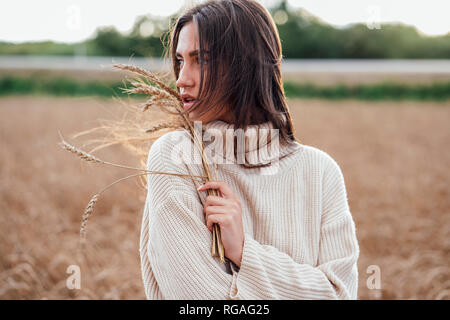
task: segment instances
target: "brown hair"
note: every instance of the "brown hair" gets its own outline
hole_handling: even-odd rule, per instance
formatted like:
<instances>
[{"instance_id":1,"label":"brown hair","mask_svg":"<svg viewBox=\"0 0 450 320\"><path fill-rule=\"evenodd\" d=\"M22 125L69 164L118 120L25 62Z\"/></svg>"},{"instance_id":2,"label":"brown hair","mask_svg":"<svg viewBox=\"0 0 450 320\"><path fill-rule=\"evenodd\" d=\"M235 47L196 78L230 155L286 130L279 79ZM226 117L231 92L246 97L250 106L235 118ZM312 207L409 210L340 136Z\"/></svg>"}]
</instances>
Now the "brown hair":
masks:
<instances>
[{"instance_id":1,"label":"brown hair","mask_svg":"<svg viewBox=\"0 0 450 320\"><path fill-rule=\"evenodd\" d=\"M234 128L245 128L249 125L269 121L273 123L274 127L280 130L280 140L287 141L297 140L294 136L294 129L284 93L281 71L282 50L277 28L269 12L258 2L251 0L210 0L189 9L179 17L171 29L168 50L166 56L170 55L172 61L175 78L178 79L180 69L176 55L179 33L186 23L193 21L197 26L199 41L199 60L201 69L200 88L196 102L186 113L199 109L199 117L215 107L218 115L223 107L231 107L233 112ZM214 72L204 72L209 69Z\"/></svg>"}]
</instances>

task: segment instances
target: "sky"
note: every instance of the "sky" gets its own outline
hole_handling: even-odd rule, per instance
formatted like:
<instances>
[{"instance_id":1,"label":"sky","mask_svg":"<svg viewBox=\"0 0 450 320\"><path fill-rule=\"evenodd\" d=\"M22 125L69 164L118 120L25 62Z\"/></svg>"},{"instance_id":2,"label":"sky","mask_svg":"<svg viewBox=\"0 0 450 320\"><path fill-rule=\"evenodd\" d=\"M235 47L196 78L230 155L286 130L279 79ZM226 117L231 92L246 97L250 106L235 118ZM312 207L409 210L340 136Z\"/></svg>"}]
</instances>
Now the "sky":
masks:
<instances>
[{"instance_id":1,"label":"sky","mask_svg":"<svg viewBox=\"0 0 450 320\"><path fill-rule=\"evenodd\" d=\"M120 31L125 32L129 31L133 25L137 17L148 14L164 16L174 13L186 3L194 0L129 0L125 1L87 0L21 0L3 1L0 5L0 41L20 42L50 40L71 43L84 40L93 35L97 27L113 25ZM375 28L384 22L399 22L416 26L419 31L428 35L441 35L450 32L450 0L297 0L288 0L289 5L294 8L302 7L322 20L336 26L342 26L352 23L363 22L371 28ZM267 7L278 1L276 0L259 0Z\"/></svg>"}]
</instances>

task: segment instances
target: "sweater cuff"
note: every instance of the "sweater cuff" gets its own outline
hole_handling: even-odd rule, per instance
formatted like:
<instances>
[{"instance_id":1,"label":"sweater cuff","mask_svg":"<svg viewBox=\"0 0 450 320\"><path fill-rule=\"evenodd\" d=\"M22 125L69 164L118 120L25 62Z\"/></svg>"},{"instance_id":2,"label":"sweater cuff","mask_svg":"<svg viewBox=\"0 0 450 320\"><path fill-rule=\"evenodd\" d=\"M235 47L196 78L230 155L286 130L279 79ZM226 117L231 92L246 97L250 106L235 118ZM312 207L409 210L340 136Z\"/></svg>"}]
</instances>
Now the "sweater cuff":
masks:
<instances>
[{"instance_id":1,"label":"sweater cuff","mask_svg":"<svg viewBox=\"0 0 450 320\"><path fill-rule=\"evenodd\" d=\"M230 292L230 298L234 300L240 300L245 299L241 294L242 291L245 292L253 291L252 287L254 286L252 283L252 278L254 277L254 273L252 270L252 265L254 264L254 260L257 255L257 242L248 234L244 232L244 244L243 248L241 264L240 269L236 266L234 267L238 268L238 272L234 272L233 268L233 277L232 284Z\"/></svg>"}]
</instances>

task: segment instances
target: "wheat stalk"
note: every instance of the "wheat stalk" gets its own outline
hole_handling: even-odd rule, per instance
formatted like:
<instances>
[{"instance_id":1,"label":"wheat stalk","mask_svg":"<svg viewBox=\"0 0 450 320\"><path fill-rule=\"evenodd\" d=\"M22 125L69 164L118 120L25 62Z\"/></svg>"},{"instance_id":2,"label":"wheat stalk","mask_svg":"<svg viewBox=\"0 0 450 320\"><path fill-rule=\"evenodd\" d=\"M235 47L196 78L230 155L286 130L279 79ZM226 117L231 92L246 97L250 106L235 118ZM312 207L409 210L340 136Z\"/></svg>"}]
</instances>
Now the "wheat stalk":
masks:
<instances>
[{"instance_id":1,"label":"wheat stalk","mask_svg":"<svg viewBox=\"0 0 450 320\"><path fill-rule=\"evenodd\" d=\"M152 107L157 106L167 114L175 116L175 120L158 123L144 130L139 130L140 133L149 134L152 138L155 133L159 132L164 129L177 128L185 128L190 134L194 144L200 153L205 176L195 176L191 174L187 175L172 173L151 171L144 169L116 164L102 160L90 154L71 145L65 141L60 133L62 141L60 144L64 149L76 155L86 161L110 165L117 167L142 171L143 173L133 175L117 180L105 188L100 192L94 195L87 206L83 215L80 233L82 239L85 239L86 231L87 221L93 210L95 204L98 200L101 193L119 181L136 176L142 176L148 174L161 174L176 175L176 176L202 179L202 181L211 181L216 175L215 171L216 167L212 170L207 159L202 139L194 129L192 122L184 112L182 99L177 91L171 88L150 71L131 65L115 64L114 67L123 70L130 71L147 79L151 83L147 83L141 80L131 82L132 88L121 88L125 93L137 93L146 94L152 96L141 107L141 111L146 111ZM113 142L105 143L102 147L122 143L136 151L139 150L132 144L152 139L148 137L132 137L131 139L127 129L125 134L119 133L117 139L115 126L103 126L102 129L106 129L113 133ZM213 224L213 234L211 250L212 256L219 256L221 262L225 262L224 250L220 235L220 229L218 224ZM214 189L208 189L208 195L219 195L218 191ZM132 122L125 125L134 129L136 125ZM119 126L123 129L125 124L121 121ZM85 132L92 132L91 129Z\"/></svg>"},{"instance_id":2,"label":"wheat stalk","mask_svg":"<svg viewBox=\"0 0 450 320\"><path fill-rule=\"evenodd\" d=\"M168 93L160 89L147 84L143 82L132 82L131 84L135 87L130 89L127 88L123 88L123 91L130 93L147 94L156 96L159 100L164 98L169 99L173 99L173 96L172 96Z\"/></svg>"},{"instance_id":3,"label":"wheat stalk","mask_svg":"<svg viewBox=\"0 0 450 320\"><path fill-rule=\"evenodd\" d=\"M175 98L180 101L182 101L177 91L174 90L165 84L165 83L150 72L144 69L131 65L118 64L114 64L113 66L119 69L126 70L139 74L147 78L156 83L165 91Z\"/></svg>"},{"instance_id":4,"label":"wheat stalk","mask_svg":"<svg viewBox=\"0 0 450 320\"><path fill-rule=\"evenodd\" d=\"M179 126L179 125L172 123L174 122L168 121L166 122L162 122L155 125L145 131L147 133L152 133L158 131L162 129L173 128L178 128Z\"/></svg>"},{"instance_id":5,"label":"wheat stalk","mask_svg":"<svg viewBox=\"0 0 450 320\"><path fill-rule=\"evenodd\" d=\"M82 220L80 230L80 237L82 242L84 242L86 238L87 221L90 215L92 214L94 206L97 201L102 193L117 183L123 180L134 177L149 174L164 174L177 176L184 177L199 178L203 181L206 177L205 176L189 175L185 175L176 173L162 172L158 171L154 171L126 166L116 164L104 161L86 152L71 145L65 141L60 133L62 140L60 144L64 149L79 156L83 160L90 162L94 162L111 165L123 168L144 171L143 173L134 174L117 180L107 186L93 196L89 202L82 216Z\"/></svg>"},{"instance_id":6,"label":"wheat stalk","mask_svg":"<svg viewBox=\"0 0 450 320\"><path fill-rule=\"evenodd\" d=\"M104 161L95 156L84 151L66 142L62 135L60 131L59 133L62 140L60 144L62 148L76 155L85 161L98 163L110 165L122 168L144 171L143 173L134 174L117 180L107 186L99 192L92 197L87 206L82 216L82 220L80 230L80 237L82 244L85 242L86 236L87 223L88 219L92 213L95 204L99 198L102 193L117 183L123 180L134 177L149 174L162 174L173 175L183 177L199 178L203 181L206 177L205 176L187 175L166 172L154 171L111 163L111 162Z\"/></svg>"},{"instance_id":7,"label":"wheat stalk","mask_svg":"<svg viewBox=\"0 0 450 320\"><path fill-rule=\"evenodd\" d=\"M62 136L63 135L59 132L62 140L60 143L63 149L75 154L85 161L91 162L95 162L122 168L136 170L146 172L142 174L159 174L172 175L182 177L205 179L207 178L206 176L188 175L175 173L156 171L149 170L145 169L128 166L117 164L102 160L66 142Z\"/></svg>"},{"instance_id":8,"label":"wheat stalk","mask_svg":"<svg viewBox=\"0 0 450 320\"><path fill-rule=\"evenodd\" d=\"M93 209L101 194L114 185L119 182L126 179L130 178L147 174L148 173L139 173L131 175L119 179L117 180L105 187L99 192L94 195L89 202L83 214L82 219L80 230L80 237L82 242L84 242L86 238L87 223L88 219L92 213Z\"/></svg>"},{"instance_id":9,"label":"wheat stalk","mask_svg":"<svg viewBox=\"0 0 450 320\"><path fill-rule=\"evenodd\" d=\"M174 115L178 115L179 113L176 109L174 110L169 110L174 108L173 103L173 101L169 99L157 96L152 96L149 100L142 104L141 105L141 110L145 112L146 111L150 108L156 106L157 106L164 110L166 113Z\"/></svg>"},{"instance_id":10,"label":"wheat stalk","mask_svg":"<svg viewBox=\"0 0 450 320\"><path fill-rule=\"evenodd\" d=\"M151 72L135 66L130 65L116 64L114 67L124 70L130 71L145 77L151 81L155 82L162 90L167 92L169 95L177 100L174 104L175 111L184 123L184 127L189 130L194 143L201 155L203 168L207 177L207 181L213 180L213 173L208 163L205 152L202 138L198 136L197 132L194 129L191 121L183 112L182 100L177 91L174 90L168 86L161 80L151 73ZM225 262L224 251L223 245L221 239L219 225L215 223L213 226L213 237L211 249L212 256L218 256L222 262ZM145 107L145 111L154 103L158 100L158 96L166 98L167 94L161 95L159 91L150 89L148 85L141 82L135 82L131 83L136 87L132 89L125 89L129 92L138 93L149 93L155 95L147 102L149 105ZM213 189L208 189L208 195L213 195L218 196L219 194L217 190Z\"/></svg>"},{"instance_id":11,"label":"wheat stalk","mask_svg":"<svg viewBox=\"0 0 450 320\"><path fill-rule=\"evenodd\" d=\"M99 192L92 197L83 214L82 219L80 230L80 238L84 241L86 237L86 233L87 223L89 217L93 211L93 208L98 199L100 195Z\"/></svg>"}]
</instances>

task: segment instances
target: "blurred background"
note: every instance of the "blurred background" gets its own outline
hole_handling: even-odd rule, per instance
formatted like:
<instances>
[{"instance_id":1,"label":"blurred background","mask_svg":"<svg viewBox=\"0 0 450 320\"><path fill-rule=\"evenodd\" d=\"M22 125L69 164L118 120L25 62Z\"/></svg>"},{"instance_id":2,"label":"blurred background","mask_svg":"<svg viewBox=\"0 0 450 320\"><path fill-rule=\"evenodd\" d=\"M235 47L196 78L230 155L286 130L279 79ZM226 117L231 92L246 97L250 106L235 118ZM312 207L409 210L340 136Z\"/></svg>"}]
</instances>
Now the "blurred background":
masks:
<instances>
[{"instance_id":1,"label":"blurred background","mask_svg":"<svg viewBox=\"0 0 450 320\"><path fill-rule=\"evenodd\" d=\"M261 2L270 11L277 25L283 45L283 80L298 139L304 144L324 150L337 161L343 172L361 251L359 262L359 299L450 299L450 202L449 197L450 129L450 2L443 0L415 1L329 1L269 1ZM59 146L59 129L71 144L84 147L85 138L75 138L76 133L95 127L100 119L121 119L124 102L133 103L140 101L121 92L127 73L113 70L112 63L130 63L155 71L173 82L169 61L162 57L168 29L185 7L199 1L167 0L163 2L129 0L125 3L98 1L16 1L1 5L0 16L0 155L0 299L144 299L139 258L139 237L145 193L138 180L126 180L114 186L100 198L89 221L87 254L81 269L81 289L69 289L66 282L71 273L68 266L80 264L76 254L82 212L93 195L111 182L126 175L123 170L83 162ZM126 150L114 146L93 154L111 162L139 166L138 159Z\"/></svg>"}]
</instances>

